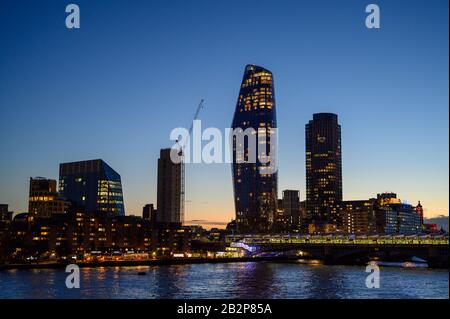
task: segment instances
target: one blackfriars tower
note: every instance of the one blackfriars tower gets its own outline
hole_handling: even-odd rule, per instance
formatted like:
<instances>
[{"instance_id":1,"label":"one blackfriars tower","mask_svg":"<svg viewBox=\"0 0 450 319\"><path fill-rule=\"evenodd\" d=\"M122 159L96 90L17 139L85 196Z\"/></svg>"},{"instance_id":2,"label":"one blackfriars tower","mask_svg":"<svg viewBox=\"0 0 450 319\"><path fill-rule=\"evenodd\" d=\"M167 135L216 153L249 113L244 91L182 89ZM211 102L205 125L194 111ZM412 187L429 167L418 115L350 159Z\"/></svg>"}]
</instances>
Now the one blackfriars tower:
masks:
<instances>
[{"instance_id":1,"label":"one blackfriars tower","mask_svg":"<svg viewBox=\"0 0 450 319\"><path fill-rule=\"evenodd\" d=\"M337 224L337 217L333 211L334 204L342 200L342 175L341 142L341 128L338 122L338 115L330 113L318 113L313 115L313 119L306 126L306 204L307 216L316 224Z\"/></svg>"},{"instance_id":2,"label":"one blackfriars tower","mask_svg":"<svg viewBox=\"0 0 450 319\"><path fill-rule=\"evenodd\" d=\"M271 230L274 214L276 210L277 200L276 146L276 113L273 79L272 73L266 69L253 65L246 65L232 124L233 132L240 129L244 132L245 138L237 138L235 133L233 137L233 160L232 169L237 228L239 233L265 233ZM270 164L261 159L265 157L269 158ZM258 156L263 153L267 156Z\"/></svg>"}]
</instances>

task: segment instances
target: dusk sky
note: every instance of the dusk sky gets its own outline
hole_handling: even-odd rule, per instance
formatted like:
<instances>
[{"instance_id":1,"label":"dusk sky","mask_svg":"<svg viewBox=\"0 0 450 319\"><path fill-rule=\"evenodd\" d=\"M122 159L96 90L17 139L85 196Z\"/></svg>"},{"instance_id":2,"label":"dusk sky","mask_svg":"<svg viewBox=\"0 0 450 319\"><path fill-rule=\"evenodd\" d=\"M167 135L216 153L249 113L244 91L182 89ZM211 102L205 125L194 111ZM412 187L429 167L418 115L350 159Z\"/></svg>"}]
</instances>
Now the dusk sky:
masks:
<instances>
[{"instance_id":1,"label":"dusk sky","mask_svg":"<svg viewBox=\"0 0 450 319\"><path fill-rule=\"evenodd\" d=\"M29 177L41 176L58 179L59 163L100 158L104 160L122 176L126 213L140 215L145 203L156 203L157 160L160 148L171 147L169 133L176 127L189 127L199 100L205 98L205 108L200 115L203 127L230 128L245 64L256 64L273 71L279 133L279 196L283 189L299 189L301 200L305 199L305 124L318 112L337 112L342 129L343 175L344 199L366 199L391 190L414 205L420 200L427 216L448 215L449 187L448 1L368 1L351 0L345 1L213 1L209 0L171 1L42 1L0 0L0 203L8 204L15 213L27 211ZM225 223L234 218L234 208L230 164L193 164L186 167L186 221L199 220ZM366 29L365 24L365 6L370 3L377 3L381 10L381 29ZM81 11L81 29L65 28L65 6L70 3L78 4Z\"/></svg>"}]
</instances>

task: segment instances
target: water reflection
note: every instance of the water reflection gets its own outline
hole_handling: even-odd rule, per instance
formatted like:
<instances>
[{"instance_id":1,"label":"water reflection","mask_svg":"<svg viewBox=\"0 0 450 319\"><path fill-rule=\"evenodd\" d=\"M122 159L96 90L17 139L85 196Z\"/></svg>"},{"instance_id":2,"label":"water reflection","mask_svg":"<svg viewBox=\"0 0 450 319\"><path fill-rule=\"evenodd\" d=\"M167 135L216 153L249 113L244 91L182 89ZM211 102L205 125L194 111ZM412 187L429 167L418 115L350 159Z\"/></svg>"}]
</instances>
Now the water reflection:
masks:
<instances>
[{"instance_id":1,"label":"water reflection","mask_svg":"<svg viewBox=\"0 0 450 319\"><path fill-rule=\"evenodd\" d=\"M154 290L155 298L175 298L179 296L180 292L182 292L184 288L184 278L186 269L188 269L189 265L175 265L171 267L153 267L151 271L154 281Z\"/></svg>"},{"instance_id":2,"label":"water reflection","mask_svg":"<svg viewBox=\"0 0 450 319\"><path fill-rule=\"evenodd\" d=\"M340 293L342 290L345 283L340 276L342 275L338 270L338 268L319 266L311 266L314 267L314 271L308 271L304 272L303 279L305 283L305 290L308 291L308 298L316 299L319 298L341 298Z\"/></svg>"},{"instance_id":3,"label":"water reflection","mask_svg":"<svg viewBox=\"0 0 450 319\"><path fill-rule=\"evenodd\" d=\"M448 270L381 268L381 289L369 289L365 287L365 267L309 265L294 263L254 262L246 263L212 264L157 266L94 268L81 268L81 289L67 289L65 282L67 274L64 269L14 270L0 272L0 298L130 298L214 298L218 299L237 298L321 298L449 298L449 283ZM139 276L137 272L145 272L146 276Z\"/></svg>"},{"instance_id":4,"label":"water reflection","mask_svg":"<svg viewBox=\"0 0 450 319\"><path fill-rule=\"evenodd\" d=\"M273 283L274 275L273 268L267 263L263 262L261 263L255 262L253 263L241 263L236 269L236 274L234 279L236 290L236 298L248 299L257 298L274 298L279 287Z\"/></svg>"}]
</instances>

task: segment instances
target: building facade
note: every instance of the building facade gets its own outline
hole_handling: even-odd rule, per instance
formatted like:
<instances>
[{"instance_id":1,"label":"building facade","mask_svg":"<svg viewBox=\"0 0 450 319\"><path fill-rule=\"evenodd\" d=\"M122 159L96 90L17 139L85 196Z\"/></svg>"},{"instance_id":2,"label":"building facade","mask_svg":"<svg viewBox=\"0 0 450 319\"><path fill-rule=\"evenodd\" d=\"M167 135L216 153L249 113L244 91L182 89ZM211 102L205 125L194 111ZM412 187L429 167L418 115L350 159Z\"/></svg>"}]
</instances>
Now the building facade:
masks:
<instances>
[{"instance_id":1,"label":"building facade","mask_svg":"<svg viewBox=\"0 0 450 319\"><path fill-rule=\"evenodd\" d=\"M377 198L372 198L365 200L356 200L342 201L337 203L332 206L332 211L337 217L336 231L339 232L357 234L403 234L408 235L421 233L422 227L420 215L415 207L401 201L395 193L377 194Z\"/></svg>"},{"instance_id":2,"label":"building facade","mask_svg":"<svg viewBox=\"0 0 450 319\"><path fill-rule=\"evenodd\" d=\"M386 206L382 206L378 208L376 218L376 225L377 229L376 233L379 234L384 234L389 235L398 233L398 222L397 213L393 210Z\"/></svg>"},{"instance_id":3,"label":"building facade","mask_svg":"<svg viewBox=\"0 0 450 319\"><path fill-rule=\"evenodd\" d=\"M9 223L9 227L4 231L5 235L0 242L0 260L23 261L31 257L42 260L77 257L77 259L84 259L88 256L95 255L101 255L107 258L118 256L126 257L128 252L143 252L157 256L161 255L170 256L174 253L187 253L190 249L191 231L173 223L161 223L153 224L137 216L119 216L97 212L84 212L82 208L71 207L68 213L63 215L53 215L49 218L35 218L31 223L27 213L17 215Z\"/></svg>"},{"instance_id":4,"label":"building facade","mask_svg":"<svg viewBox=\"0 0 450 319\"><path fill-rule=\"evenodd\" d=\"M308 217L316 224L337 224L337 217L331 209L333 205L342 200L342 165L341 142L341 127L338 123L338 115L330 113L318 113L313 115L313 119L309 121L305 128L306 148L306 208Z\"/></svg>"},{"instance_id":5,"label":"building facade","mask_svg":"<svg viewBox=\"0 0 450 319\"><path fill-rule=\"evenodd\" d=\"M291 222L290 218L286 218L284 211L283 204L283 199L278 199L277 202L277 208L276 212L274 216L274 220L273 224L272 229L274 233L286 233L290 231L291 227Z\"/></svg>"},{"instance_id":6,"label":"building facade","mask_svg":"<svg viewBox=\"0 0 450 319\"><path fill-rule=\"evenodd\" d=\"M241 130L248 133L245 138L239 139L234 134L232 140L233 158L232 171L235 209L238 232L243 233L262 233L271 231L277 208L277 172L273 169L276 164L276 141L270 138L276 131L277 126L276 117L276 109L273 76L269 70L255 65L246 65L232 123L232 128L234 132ZM263 161L259 154L264 154L265 159L270 161Z\"/></svg>"},{"instance_id":7,"label":"building facade","mask_svg":"<svg viewBox=\"0 0 450 319\"><path fill-rule=\"evenodd\" d=\"M156 218L158 223L182 223L184 218L182 211L182 198L181 194L182 180L182 163L174 163L171 158L171 152L176 152L176 150L168 148L168 149L160 149L160 156L158 160L157 185L157 213Z\"/></svg>"},{"instance_id":8,"label":"building facade","mask_svg":"<svg viewBox=\"0 0 450 319\"><path fill-rule=\"evenodd\" d=\"M81 207L87 212L93 212L98 211L114 215L121 216L125 215L122 187L120 175L101 159L66 163L60 164L59 187L59 191L61 196Z\"/></svg>"},{"instance_id":9,"label":"building facade","mask_svg":"<svg viewBox=\"0 0 450 319\"><path fill-rule=\"evenodd\" d=\"M352 200L339 202L333 206L333 210L336 209L335 213L338 217L337 229L341 232L356 234L366 234L377 233L377 216L378 208L377 201L372 198L367 200Z\"/></svg>"},{"instance_id":10,"label":"building facade","mask_svg":"<svg viewBox=\"0 0 450 319\"><path fill-rule=\"evenodd\" d=\"M28 211L31 215L32 218L48 218L54 214L64 214L67 208L67 204L65 200L58 195L57 190L57 184L56 180L43 178L44 177L37 177L35 178L30 178L29 191L29 200Z\"/></svg>"},{"instance_id":11,"label":"building facade","mask_svg":"<svg viewBox=\"0 0 450 319\"><path fill-rule=\"evenodd\" d=\"M377 194L377 199L381 207L387 208L395 213L396 217L396 222L395 233L408 235L411 234L417 234L422 232L422 225L420 212L418 213L416 208L409 203L403 202L399 199L395 193L383 193L381 194ZM419 209L422 209L421 205Z\"/></svg>"}]
</instances>

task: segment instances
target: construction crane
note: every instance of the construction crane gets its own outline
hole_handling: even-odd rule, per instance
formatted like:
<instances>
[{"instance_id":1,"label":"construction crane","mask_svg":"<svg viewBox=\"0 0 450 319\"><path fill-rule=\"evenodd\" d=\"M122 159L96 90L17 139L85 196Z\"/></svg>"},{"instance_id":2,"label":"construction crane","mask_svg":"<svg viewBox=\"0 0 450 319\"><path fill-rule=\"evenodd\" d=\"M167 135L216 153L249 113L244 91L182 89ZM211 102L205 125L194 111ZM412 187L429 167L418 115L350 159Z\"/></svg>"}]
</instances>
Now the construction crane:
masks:
<instances>
[{"instance_id":1,"label":"construction crane","mask_svg":"<svg viewBox=\"0 0 450 319\"><path fill-rule=\"evenodd\" d=\"M183 144L183 145L180 144L178 140L176 142L179 148L178 155L181 159L181 177L180 208L180 214L181 214L180 218L182 222L184 222L185 208L185 171L184 150L185 148L188 143L193 130L194 121L197 120L201 110L204 108L204 99L201 99L200 103L198 105L192 122L189 131L188 135L186 139Z\"/></svg>"}]
</instances>

